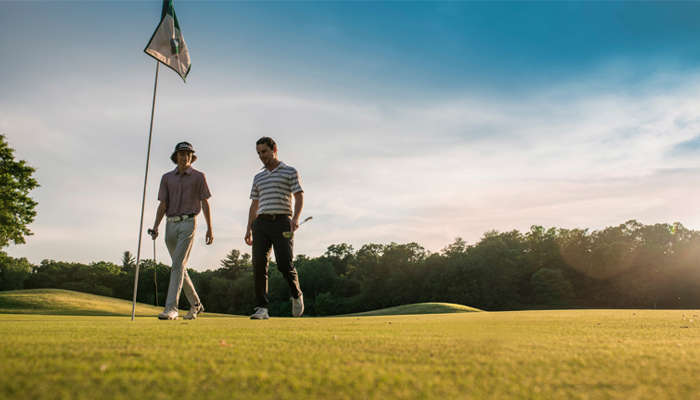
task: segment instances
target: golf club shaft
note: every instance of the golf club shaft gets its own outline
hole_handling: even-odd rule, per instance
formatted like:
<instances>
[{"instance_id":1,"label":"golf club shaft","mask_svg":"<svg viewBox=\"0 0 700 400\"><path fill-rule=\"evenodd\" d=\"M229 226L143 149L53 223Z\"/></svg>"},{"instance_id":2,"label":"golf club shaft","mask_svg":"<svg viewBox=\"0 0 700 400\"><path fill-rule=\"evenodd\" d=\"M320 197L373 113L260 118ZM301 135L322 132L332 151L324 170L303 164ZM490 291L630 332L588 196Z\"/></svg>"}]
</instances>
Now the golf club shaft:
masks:
<instances>
[{"instance_id":1,"label":"golf club shaft","mask_svg":"<svg viewBox=\"0 0 700 400\"><path fill-rule=\"evenodd\" d=\"M153 251L154 271L154 275L155 295L155 305L157 308L158 304L158 300L157 275L157 271L156 250L156 242L154 238L153 243Z\"/></svg>"}]
</instances>

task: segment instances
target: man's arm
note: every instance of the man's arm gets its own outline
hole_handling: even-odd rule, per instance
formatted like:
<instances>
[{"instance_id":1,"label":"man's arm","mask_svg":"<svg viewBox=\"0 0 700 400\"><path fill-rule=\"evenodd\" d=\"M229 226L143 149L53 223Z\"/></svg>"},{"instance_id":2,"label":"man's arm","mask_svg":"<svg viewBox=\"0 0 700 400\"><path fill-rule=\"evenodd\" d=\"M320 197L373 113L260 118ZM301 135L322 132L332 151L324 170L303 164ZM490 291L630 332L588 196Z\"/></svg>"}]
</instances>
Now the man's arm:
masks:
<instances>
[{"instance_id":1,"label":"man's arm","mask_svg":"<svg viewBox=\"0 0 700 400\"><path fill-rule=\"evenodd\" d=\"M201 204L202 210L208 227L206 235L206 244L208 245L212 244L214 239L212 229L212 221L210 207L207 199L202 199Z\"/></svg>"},{"instance_id":2,"label":"man's arm","mask_svg":"<svg viewBox=\"0 0 700 400\"><path fill-rule=\"evenodd\" d=\"M296 231L299 226L299 220L303 207L303 192L298 192L294 193L294 215L292 218L292 231Z\"/></svg>"},{"instance_id":3,"label":"man's arm","mask_svg":"<svg viewBox=\"0 0 700 400\"><path fill-rule=\"evenodd\" d=\"M163 201L160 201L157 211L155 221L152 230L154 232L151 236L154 241L158 236L158 226L159 226L162 219L166 212L167 208L167 203Z\"/></svg>"},{"instance_id":4,"label":"man's arm","mask_svg":"<svg viewBox=\"0 0 700 400\"><path fill-rule=\"evenodd\" d=\"M252 245L252 224L255 219L257 212L259 201L258 199L253 199L251 203L249 211L249 215L246 233L245 236L245 241L248 245Z\"/></svg>"}]
</instances>

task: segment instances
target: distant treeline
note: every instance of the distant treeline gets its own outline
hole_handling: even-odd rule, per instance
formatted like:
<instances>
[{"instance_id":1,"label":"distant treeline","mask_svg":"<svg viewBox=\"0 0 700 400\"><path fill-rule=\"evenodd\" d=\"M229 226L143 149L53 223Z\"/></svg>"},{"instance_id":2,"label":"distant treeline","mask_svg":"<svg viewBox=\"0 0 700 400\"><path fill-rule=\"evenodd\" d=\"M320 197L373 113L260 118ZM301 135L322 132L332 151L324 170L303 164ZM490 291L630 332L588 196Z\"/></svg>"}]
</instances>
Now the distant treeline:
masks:
<instances>
[{"instance_id":1,"label":"distant treeline","mask_svg":"<svg viewBox=\"0 0 700 400\"><path fill-rule=\"evenodd\" d=\"M487 232L477 244L469 245L459 238L437 253L430 253L417 243L366 244L357 250L347 244L330 245L324 255L314 258L298 255L295 260L305 298L307 315L331 315L358 312L410 303L434 301L459 303L487 310L575 307L598 308L700 308L700 231L688 230L680 224L643 225L634 220L598 231L533 227L527 232ZM105 262L85 264L45 260L36 266L23 259L14 259L0 252L0 290L40 288L62 288L127 299L132 299L135 263L127 251L121 265ZM252 268L249 255L233 250L221 263L221 268L200 272L190 269L189 273L208 312L249 314L254 306ZM152 304L156 302L154 279L156 274L158 289L157 304L163 306L169 278L169 266L144 260L140 268L138 301ZM269 283L272 315L289 315L290 308L287 285L272 262ZM183 294L180 306L188 308Z\"/></svg>"}]
</instances>

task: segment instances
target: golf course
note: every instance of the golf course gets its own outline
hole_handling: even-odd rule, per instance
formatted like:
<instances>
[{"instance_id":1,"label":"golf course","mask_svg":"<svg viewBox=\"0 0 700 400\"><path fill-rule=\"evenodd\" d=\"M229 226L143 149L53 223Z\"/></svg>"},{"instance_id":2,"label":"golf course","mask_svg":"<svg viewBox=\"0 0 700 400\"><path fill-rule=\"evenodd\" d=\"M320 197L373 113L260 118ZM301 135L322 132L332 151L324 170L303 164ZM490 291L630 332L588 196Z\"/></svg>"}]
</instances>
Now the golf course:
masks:
<instances>
[{"instance_id":1,"label":"golf course","mask_svg":"<svg viewBox=\"0 0 700 400\"><path fill-rule=\"evenodd\" d=\"M700 392L700 310L575 310L500 312L482 312L472 308L441 303L410 305L364 315L317 318L276 318L256 322L245 317L206 313L195 321L159 321L154 317L159 308L138 304L136 321L130 321L131 304L127 301L62 290L0 291L0 398L13 399L228 399L235 398L294 399L313 398L336 399L432 398L551 399L697 399Z\"/></svg>"}]
</instances>

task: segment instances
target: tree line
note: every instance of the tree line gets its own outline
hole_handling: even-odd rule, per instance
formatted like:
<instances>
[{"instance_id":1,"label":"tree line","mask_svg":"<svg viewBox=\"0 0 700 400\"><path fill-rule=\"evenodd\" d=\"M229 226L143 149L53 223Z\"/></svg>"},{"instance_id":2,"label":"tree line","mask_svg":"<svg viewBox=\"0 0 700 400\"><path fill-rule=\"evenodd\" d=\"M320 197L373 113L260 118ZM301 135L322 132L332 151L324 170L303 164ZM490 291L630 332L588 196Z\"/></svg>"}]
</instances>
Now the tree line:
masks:
<instances>
[{"instance_id":1,"label":"tree line","mask_svg":"<svg viewBox=\"0 0 700 400\"><path fill-rule=\"evenodd\" d=\"M535 225L527 232L488 232L476 243L470 245L458 238L439 252L429 252L417 243L366 244L357 250L345 243L331 245L320 257L296 256L295 261L305 298L307 315L338 315L418 302L452 302L489 310L578 307L627 308L700 308L700 232L687 229L679 223L646 225L633 220L620 225L599 230L545 228ZM38 265L0 253L0 290L40 288L61 288L127 299L132 299L135 264L132 254L125 252L121 265L103 261L87 264L50 260L44 260ZM253 275L250 255L232 250L216 269L202 271L188 270L208 311L235 314L249 314L254 306ZM169 266L143 259L140 269L138 302L164 305L169 277ZM286 283L272 261L270 268L270 311L272 315L288 315L291 308ZM187 308L183 295L182 307Z\"/></svg>"},{"instance_id":2,"label":"tree line","mask_svg":"<svg viewBox=\"0 0 700 400\"><path fill-rule=\"evenodd\" d=\"M687 229L679 223L646 225L633 220L620 225L599 230L546 228L534 226L527 232L487 232L477 243L469 245L459 238L438 252L432 253L416 243L365 244L357 250L345 243L330 245L322 256L314 258L298 255L295 260L305 298L307 315L330 315L357 312L410 303L432 301L460 303L488 310L569 307L700 308L700 232ZM133 256L125 251L121 265L103 261L87 264L50 260L34 265L24 258L13 258L0 251L0 290L39 288L62 288L127 299L131 299L135 268ZM32 177L34 169L23 160L17 161L4 135L0 135L0 249L12 243L21 244L32 233L28 227L36 215L36 203L28 194L39 185ZM208 311L237 314L249 314L254 304L252 268L250 256L233 249L216 269L189 272ZM165 299L169 277L169 266L145 259L140 266L138 301L162 305ZM290 307L286 284L272 262L269 283L272 315L288 315Z\"/></svg>"}]
</instances>

